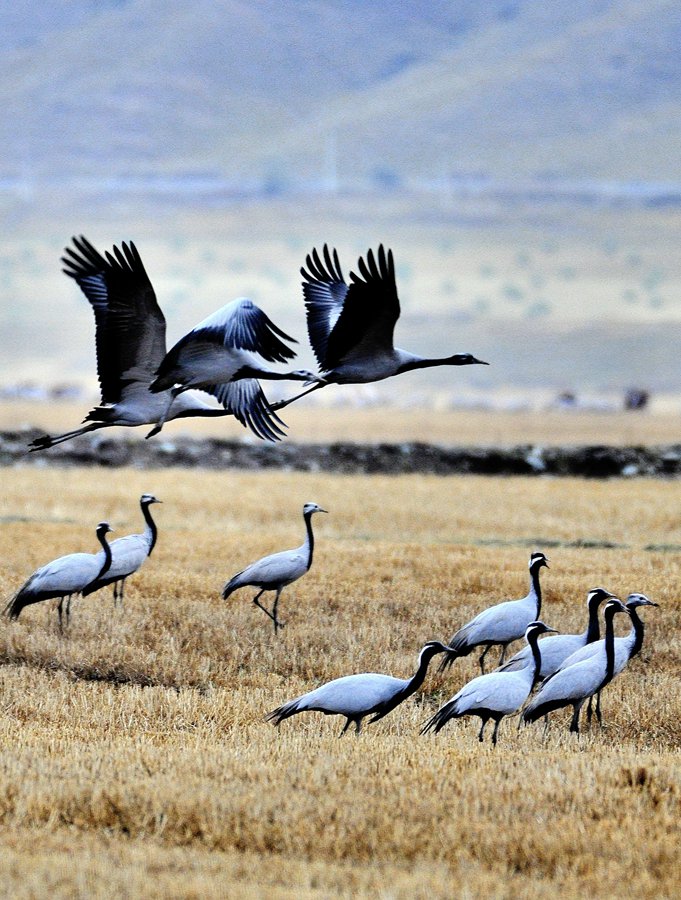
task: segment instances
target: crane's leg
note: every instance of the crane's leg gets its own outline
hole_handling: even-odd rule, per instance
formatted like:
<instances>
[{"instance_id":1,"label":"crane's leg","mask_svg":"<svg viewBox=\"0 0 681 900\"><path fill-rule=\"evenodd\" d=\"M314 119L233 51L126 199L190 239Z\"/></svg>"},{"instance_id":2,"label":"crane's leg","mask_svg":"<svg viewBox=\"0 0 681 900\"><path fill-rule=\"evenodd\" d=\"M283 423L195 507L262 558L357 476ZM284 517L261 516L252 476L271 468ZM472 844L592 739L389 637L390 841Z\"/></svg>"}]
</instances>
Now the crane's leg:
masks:
<instances>
[{"instance_id":1,"label":"crane's leg","mask_svg":"<svg viewBox=\"0 0 681 900\"><path fill-rule=\"evenodd\" d=\"M481 717L482 719L482 724L479 732L478 739L481 742L483 742L484 736L484 732L488 719L488 717Z\"/></svg>"},{"instance_id":2,"label":"crane's leg","mask_svg":"<svg viewBox=\"0 0 681 900\"><path fill-rule=\"evenodd\" d=\"M279 410L298 400L312 392L326 385L328 382L321 381L315 383L313 386L293 397L286 400L279 401L270 405L270 408L275 411Z\"/></svg>"},{"instance_id":3,"label":"crane's leg","mask_svg":"<svg viewBox=\"0 0 681 900\"><path fill-rule=\"evenodd\" d=\"M160 432L168 418L172 405L177 396L185 390L184 386L179 386L171 389L169 399L165 409L160 418L154 427L144 438L148 439L154 436Z\"/></svg>"},{"instance_id":4,"label":"crane's leg","mask_svg":"<svg viewBox=\"0 0 681 900\"><path fill-rule=\"evenodd\" d=\"M348 729L352 721L352 718L348 717L346 720L345 724L339 736L340 737L342 737Z\"/></svg>"},{"instance_id":5,"label":"crane's leg","mask_svg":"<svg viewBox=\"0 0 681 900\"><path fill-rule=\"evenodd\" d=\"M501 666L504 662L508 644L503 644L498 665Z\"/></svg>"},{"instance_id":6,"label":"crane's leg","mask_svg":"<svg viewBox=\"0 0 681 900\"><path fill-rule=\"evenodd\" d=\"M58 616L59 630L62 635L63 633L63 611L64 597L61 597L58 604Z\"/></svg>"},{"instance_id":7,"label":"crane's leg","mask_svg":"<svg viewBox=\"0 0 681 900\"><path fill-rule=\"evenodd\" d=\"M283 589L284 588L279 588L276 592L275 598L272 611L272 618L273 618L275 634L276 634L279 627L284 627L284 623L280 621L277 617L277 611L280 595Z\"/></svg>"},{"instance_id":8,"label":"crane's leg","mask_svg":"<svg viewBox=\"0 0 681 900\"><path fill-rule=\"evenodd\" d=\"M497 736L500 723L501 719L498 718L495 720L495 724L492 736L492 743L495 747L497 743Z\"/></svg>"},{"instance_id":9,"label":"crane's leg","mask_svg":"<svg viewBox=\"0 0 681 900\"><path fill-rule=\"evenodd\" d=\"M570 732L574 733L579 734L579 717L581 709L585 701L581 700L573 704L573 716L571 722L570 728Z\"/></svg>"},{"instance_id":10,"label":"crane's leg","mask_svg":"<svg viewBox=\"0 0 681 900\"><path fill-rule=\"evenodd\" d=\"M361 717L356 720L356 734L360 734L361 733L362 719Z\"/></svg>"},{"instance_id":11,"label":"crane's leg","mask_svg":"<svg viewBox=\"0 0 681 900\"><path fill-rule=\"evenodd\" d=\"M118 597L119 597L119 604L121 608L121 611L123 611L124 601L124 593L125 577L120 582Z\"/></svg>"},{"instance_id":12,"label":"crane's leg","mask_svg":"<svg viewBox=\"0 0 681 900\"><path fill-rule=\"evenodd\" d=\"M259 602L259 599L265 591L263 588L253 599L253 603L261 609L275 624L275 635L277 630L277 626L283 627L283 623L278 623L274 615L265 607Z\"/></svg>"},{"instance_id":13,"label":"crane's leg","mask_svg":"<svg viewBox=\"0 0 681 900\"><path fill-rule=\"evenodd\" d=\"M483 675L485 673L484 664L484 660L491 646L492 645L487 645L484 650L479 659L480 668Z\"/></svg>"},{"instance_id":14,"label":"crane's leg","mask_svg":"<svg viewBox=\"0 0 681 900\"><path fill-rule=\"evenodd\" d=\"M545 737L548 734L549 728L549 714L547 713L544 717L544 731L543 733Z\"/></svg>"},{"instance_id":15,"label":"crane's leg","mask_svg":"<svg viewBox=\"0 0 681 900\"><path fill-rule=\"evenodd\" d=\"M591 725L592 715L593 710L592 707L592 702L593 698L589 697L587 706L586 713L587 722L589 726Z\"/></svg>"},{"instance_id":16,"label":"crane's leg","mask_svg":"<svg viewBox=\"0 0 681 900\"><path fill-rule=\"evenodd\" d=\"M70 620L71 600L72 595L70 593L67 597L66 608L65 607L66 618L66 622L67 628L70 624Z\"/></svg>"},{"instance_id":17,"label":"crane's leg","mask_svg":"<svg viewBox=\"0 0 681 900\"><path fill-rule=\"evenodd\" d=\"M598 723L602 727L602 723L601 700L601 692L599 691L596 696L596 703L595 712Z\"/></svg>"}]
</instances>

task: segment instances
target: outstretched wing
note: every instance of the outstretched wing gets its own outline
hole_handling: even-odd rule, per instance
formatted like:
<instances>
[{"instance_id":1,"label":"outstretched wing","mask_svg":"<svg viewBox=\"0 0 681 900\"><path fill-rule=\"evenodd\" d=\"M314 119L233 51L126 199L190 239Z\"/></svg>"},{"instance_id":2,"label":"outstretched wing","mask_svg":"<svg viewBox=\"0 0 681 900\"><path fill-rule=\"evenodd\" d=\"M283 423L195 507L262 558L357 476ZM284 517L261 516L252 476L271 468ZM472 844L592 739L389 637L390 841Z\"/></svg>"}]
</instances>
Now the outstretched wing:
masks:
<instances>
[{"instance_id":1,"label":"outstretched wing","mask_svg":"<svg viewBox=\"0 0 681 900\"><path fill-rule=\"evenodd\" d=\"M203 386L203 390L215 396L228 412L234 415L236 419L262 439L274 442L285 436L285 424L271 408L257 379L242 379L232 382Z\"/></svg>"},{"instance_id":2,"label":"outstretched wing","mask_svg":"<svg viewBox=\"0 0 681 900\"><path fill-rule=\"evenodd\" d=\"M260 308L247 298L239 298L224 306L198 324L179 344L199 338L225 346L255 352L270 362L282 362L295 358L295 352L283 342L297 343L297 341L278 328Z\"/></svg>"},{"instance_id":3,"label":"outstretched wing","mask_svg":"<svg viewBox=\"0 0 681 900\"><path fill-rule=\"evenodd\" d=\"M309 340L320 368L327 372L331 367L328 363L328 345L329 337L341 314L348 291L348 287L343 278L336 249L332 256L326 243L323 248L323 263L316 249L306 256L306 267L300 270L303 277L303 292L306 311Z\"/></svg>"},{"instance_id":4,"label":"outstretched wing","mask_svg":"<svg viewBox=\"0 0 681 900\"><path fill-rule=\"evenodd\" d=\"M369 249L365 260L360 257L358 264L359 274L350 272L350 282L338 319L328 335L325 360L325 368L330 369L352 358L368 359L377 354L390 354L393 350L393 339L394 329L400 313L392 251L386 252L381 244L376 255Z\"/></svg>"},{"instance_id":5,"label":"outstretched wing","mask_svg":"<svg viewBox=\"0 0 681 900\"><path fill-rule=\"evenodd\" d=\"M135 381L149 384L166 353L165 331L166 322L135 244L123 242L121 250L114 245L113 252L102 256L91 243L82 236L73 238L74 249L68 246L62 259L65 273L76 281L91 304L95 315L96 333L97 367L103 403L113 404L120 401L125 385Z\"/></svg>"}]
</instances>

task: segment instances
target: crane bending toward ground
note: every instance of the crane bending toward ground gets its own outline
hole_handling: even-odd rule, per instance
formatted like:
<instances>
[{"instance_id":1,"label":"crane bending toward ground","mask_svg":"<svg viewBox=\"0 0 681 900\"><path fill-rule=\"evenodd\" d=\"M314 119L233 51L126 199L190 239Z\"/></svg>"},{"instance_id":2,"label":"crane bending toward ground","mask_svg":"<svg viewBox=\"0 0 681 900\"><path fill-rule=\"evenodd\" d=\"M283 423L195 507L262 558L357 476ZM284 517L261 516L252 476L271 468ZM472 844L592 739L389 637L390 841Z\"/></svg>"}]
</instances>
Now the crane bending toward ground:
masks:
<instances>
[{"instance_id":1,"label":"crane bending toward ground","mask_svg":"<svg viewBox=\"0 0 681 900\"><path fill-rule=\"evenodd\" d=\"M616 637L614 641L615 650L614 677L620 674L632 658L639 653L642 646L645 631L644 624L636 610L645 606L659 607L660 606L641 593L631 593L625 603L632 625L629 634L623 637ZM597 641L576 651L568 657L560 667L562 669L588 658L601 651L604 645L602 641ZM595 714L599 724L602 724L601 694L599 690L596 694ZM593 697L590 696L586 712L587 720L590 724L593 711Z\"/></svg>"},{"instance_id":2,"label":"crane bending toward ground","mask_svg":"<svg viewBox=\"0 0 681 900\"><path fill-rule=\"evenodd\" d=\"M59 626L61 631L63 626L63 605L66 598L66 618L68 623L70 616L70 600L73 595L83 593L91 583L105 574L111 565L112 557L111 547L106 540L106 535L112 531L107 522L100 522L96 529L96 535L103 549L98 553L86 553L82 552L65 555L41 567L33 573L6 606L4 612L12 620L17 620L25 607L44 600L59 598L58 610Z\"/></svg>"},{"instance_id":3,"label":"crane bending toward ground","mask_svg":"<svg viewBox=\"0 0 681 900\"><path fill-rule=\"evenodd\" d=\"M314 537L311 520L314 513L327 511L315 503L309 501L303 505L303 514L306 530L306 538L301 546L291 550L281 551L264 557L248 566L229 580L223 590L222 596L225 600L235 591L246 586L260 587L259 591L253 599L253 603L266 613L273 620L275 635L283 623L277 617L278 602L283 588L302 577L311 567L314 548ZM267 591L276 591L272 612L260 603L260 597Z\"/></svg>"},{"instance_id":4,"label":"crane bending toward ground","mask_svg":"<svg viewBox=\"0 0 681 900\"><path fill-rule=\"evenodd\" d=\"M627 613L627 607L618 599L612 599L607 602L604 609L605 629L605 638L603 642L597 642L595 651L585 659L561 669L545 680L537 693L523 712L523 722L533 722L555 710L571 705L574 709L569 731L579 734L579 713L585 701L594 694L603 689L613 678L615 674L614 618L617 613Z\"/></svg>"},{"instance_id":5,"label":"crane bending toward ground","mask_svg":"<svg viewBox=\"0 0 681 900\"><path fill-rule=\"evenodd\" d=\"M278 328L253 301L241 297L224 306L202 321L175 344L162 361L149 389L152 393L169 392L165 411L159 418L151 434L161 431L175 399L188 389L198 388L211 394L259 437L273 441L279 440L284 434L281 421L262 394L258 379L299 381L321 383L324 379L305 369L280 372L264 367L258 356L269 362L284 362L296 356L284 341L296 342Z\"/></svg>"},{"instance_id":6,"label":"crane bending toward ground","mask_svg":"<svg viewBox=\"0 0 681 900\"><path fill-rule=\"evenodd\" d=\"M507 647L512 642L523 637L529 624L539 619L542 596L539 576L542 567L548 567L548 559L542 552L533 552L529 558L530 588L528 594L519 600L502 602L485 610L457 631L450 641L448 652L439 669L444 670L460 657L469 655L476 647L485 647L478 661L484 675L484 659L490 648L495 645L502 645L499 665L503 664Z\"/></svg>"},{"instance_id":7,"label":"crane bending toward ground","mask_svg":"<svg viewBox=\"0 0 681 900\"><path fill-rule=\"evenodd\" d=\"M440 641L428 641L420 652L416 673L409 679L400 679L389 675L374 673L355 674L338 678L286 703L269 713L265 718L278 726L285 719L305 711L318 711L328 715L341 715L347 719L341 733L341 737L354 721L357 735L361 732L362 719L371 714L370 724L380 720L420 688L426 676L429 664L433 657L447 649Z\"/></svg>"},{"instance_id":8,"label":"crane bending toward ground","mask_svg":"<svg viewBox=\"0 0 681 900\"><path fill-rule=\"evenodd\" d=\"M438 366L489 365L468 353L458 353L442 358L425 358L395 347L393 336L400 312L392 251L380 245L376 255L370 250L358 260L359 275L351 271L349 285L344 281L336 249L331 252L325 244L322 259L315 248L306 258L306 268L301 268L309 338L323 379L297 396L277 404L277 410L328 383L355 384L374 382L412 370Z\"/></svg>"},{"instance_id":9,"label":"crane bending toward ground","mask_svg":"<svg viewBox=\"0 0 681 900\"><path fill-rule=\"evenodd\" d=\"M541 667L537 680L542 681L557 671L570 655L600 639L599 612L600 604L608 599L617 599L615 595L603 588L597 587L588 592L587 598L588 622L586 630L579 634L555 634L543 639L540 644L541 650ZM531 647L526 646L512 657L504 666L505 671L521 668L532 663L533 656Z\"/></svg>"},{"instance_id":10,"label":"crane bending toward ground","mask_svg":"<svg viewBox=\"0 0 681 900\"><path fill-rule=\"evenodd\" d=\"M89 584L82 592L84 597L95 592L108 585L113 584L114 607L118 602L123 603L125 579L137 571L152 552L156 543L158 530L149 509L152 504L162 502L153 495L146 493L140 497L140 505L145 522L145 529L143 533L130 534L113 541L110 546L112 559L109 569Z\"/></svg>"},{"instance_id":11,"label":"crane bending toward ground","mask_svg":"<svg viewBox=\"0 0 681 900\"><path fill-rule=\"evenodd\" d=\"M432 730L437 734L450 719L465 716L479 716L482 722L478 737L482 743L487 722L491 719L495 722L491 743L496 747L499 724L503 718L518 711L526 701L539 675L541 664L541 646L547 641L537 642L540 634L555 631L539 620L527 625L525 636L531 655L531 660L524 666L517 668L508 664L492 672L478 676L462 687L457 694L441 707L421 729L422 734Z\"/></svg>"}]
</instances>

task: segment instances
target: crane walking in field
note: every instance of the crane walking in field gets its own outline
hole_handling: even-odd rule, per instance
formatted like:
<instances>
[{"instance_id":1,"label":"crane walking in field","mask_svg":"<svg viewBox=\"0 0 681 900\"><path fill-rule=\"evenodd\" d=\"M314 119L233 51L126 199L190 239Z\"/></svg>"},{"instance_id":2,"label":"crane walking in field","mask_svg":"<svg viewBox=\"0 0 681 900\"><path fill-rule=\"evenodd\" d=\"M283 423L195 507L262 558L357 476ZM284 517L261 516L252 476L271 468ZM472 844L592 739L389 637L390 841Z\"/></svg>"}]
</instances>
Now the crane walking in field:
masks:
<instances>
[{"instance_id":1,"label":"crane walking in field","mask_svg":"<svg viewBox=\"0 0 681 900\"><path fill-rule=\"evenodd\" d=\"M465 716L479 716L482 721L478 741L483 741L486 724L491 718L495 723L491 742L496 747L499 724L503 718L518 711L526 701L539 675L541 667L541 653L538 639L541 634L555 631L540 621L530 622L525 632L525 636L531 655L531 661L519 668L513 667L510 663L492 672L478 676L469 682L450 700L439 709L421 730L422 734L432 730L437 734L450 719Z\"/></svg>"},{"instance_id":2,"label":"crane walking in field","mask_svg":"<svg viewBox=\"0 0 681 900\"><path fill-rule=\"evenodd\" d=\"M145 529L143 533L131 534L113 541L110 546L112 558L110 568L88 585L83 591L83 596L87 596L110 584L113 584L114 607L119 602L123 605L125 579L137 571L151 554L156 543L158 530L149 509L152 504L162 502L153 495L146 493L140 497L140 505L145 522Z\"/></svg>"},{"instance_id":3,"label":"crane walking in field","mask_svg":"<svg viewBox=\"0 0 681 900\"><path fill-rule=\"evenodd\" d=\"M125 243L102 256L86 238L73 237L73 248L66 247L62 259L64 273L75 280L91 305L95 316L97 368L101 393L101 404L87 414L81 427L56 436L43 435L30 444L30 451L43 450L84 434L112 426L132 427L155 424L166 410L166 419L198 416L213 417L231 415L234 410L212 406L196 392L189 392L173 399L169 391L153 394L148 389L166 353L166 322L135 243ZM250 415L255 421L266 416L266 400L256 396Z\"/></svg>"},{"instance_id":4,"label":"crane walking in field","mask_svg":"<svg viewBox=\"0 0 681 900\"><path fill-rule=\"evenodd\" d=\"M603 642L597 642L593 653L586 658L566 666L544 681L541 687L523 713L523 722L533 722L555 710L572 704L573 710L570 731L579 734L579 713L586 700L609 684L615 674L614 617L617 613L628 613L626 606L618 598L607 601L604 609L605 629L605 638Z\"/></svg>"},{"instance_id":5,"label":"crane walking in field","mask_svg":"<svg viewBox=\"0 0 681 900\"><path fill-rule=\"evenodd\" d=\"M599 640L600 635L599 616L599 607L606 599L616 599L615 595L601 587L590 590L587 596L588 622L586 630L580 634L555 634L545 638L541 642L541 667L537 680L542 681L558 670L571 654L592 643ZM512 657L504 666L505 671L521 668L531 663L533 655L531 647L526 646Z\"/></svg>"},{"instance_id":6,"label":"crane walking in field","mask_svg":"<svg viewBox=\"0 0 681 900\"><path fill-rule=\"evenodd\" d=\"M438 366L489 365L468 353L458 353L442 358L425 358L395 347L392 337L400 312L392 251L380 245L376 257L371 249L366 253L366 261L360 257L358 263L359 274L351 272L349 285L344 281L336 249L331 253L325 244L322 259L315 248L306 258L306 268L301 269L309 339L323 377L317 384L295 397L276 405L278 409L327 384L355 384L375 382L412 370Z\"/></svg>"},{"instance_id":7,"label":"crane walking in field","mask_svg":"<svg viewBox=\"0 0 681 900\"><path fill-rule=\"evenodd\" d=\"M273 620L275 634L284 624L277 617L278 602L283 588L302 577L311 567L314 548L314 537L311 520L313 515L318 512L327 513L317 503L308 502L303 505L303 514L306 530L306 538L301 546L291 550L281 551L264 557L248 566L229 580L223 590L222 596L225 600L235 591L246 586L260 587L259 591L252 602ZM266 591L276 591L272 612L260 603L260 598Z\"/></svg>"},{"instance_id":8,"label":"crane walking in field","mask_svg":"<svg viewBox=\"0 0 681 900\"><path fill-rule=\"evenodd\" d=\"M266 716L266 721L271 721L277 726L285 719L305 711L318 711L328 715L341 715L347 719L341 733L341 737L354 721L356 734L361 732L362 719L371 714L370 724L380 720L420 688L426 676L430 661L435 655L446 651L446 646L438 641L428 641L421 650L416 673L409 679L401 679L383 674L367 673L345 676L331 681L275 709Z\"/></svg>"},{"instance_id":9,"label":"crane walking in field","mask_svg":"<svg viewBox=\"0 0 681 900\"><path fill-rule=\"evenodd\" d=\"M213 395L244 424L251 428L257 436L274 442L283 436L282 423L263 396L258 379L275 380L294 380L319 383L324 379L306 370L295 370L281 373L263 366L258 356L269 362L283 362L296 356L284 341L295 342L272 322L259 307L246 298L240 298L226 305L202 321L166 354L149 389L153 393L170 391L166 409L160 417L152 434L161 430L175 399L188 389L199 388Z\"/></svg>"},{"instance_id":10,"label":"crane walking in field","mask_svg":"<svg viewBox=\"0 0 681 900\"><path fill-rule=\"evenodd\" d=\"M523 637L529 624L539 619L542 598L539 574L542 567L548 567L548 559L542 552L533 552L529 560L530 590L524 598L518 600L499 603L485 610L456 632L449 643L449 650L439 669L444 670L457 658L468 655L477 647L485 647L479 659L481 671L484 675L484 659L491 646L501 645L502 649L499 664L503 664L507 647L510 643Z\"/></svg>"},{"instance_id":11,"label":"crane walking in field","mask_svg":"<svg viewBox=\"0 0 681 900\"><path fill-rule=\"evenodd\" d=\"M25 607L48 599L59 598L58 610L59 628L63 629L63 605L66 598L66 621L70 621L70 600L73 595L83 593L93 581L104 576L111 566L112 556L111 546L107 542L106 535L112 531L107 522L102 522L97 525L96 535L103 549L98 553L75 553L63 556L43 566L34 572L6 606L4 612L12 620L17 620Z\"/></svg>"}]
</instances>

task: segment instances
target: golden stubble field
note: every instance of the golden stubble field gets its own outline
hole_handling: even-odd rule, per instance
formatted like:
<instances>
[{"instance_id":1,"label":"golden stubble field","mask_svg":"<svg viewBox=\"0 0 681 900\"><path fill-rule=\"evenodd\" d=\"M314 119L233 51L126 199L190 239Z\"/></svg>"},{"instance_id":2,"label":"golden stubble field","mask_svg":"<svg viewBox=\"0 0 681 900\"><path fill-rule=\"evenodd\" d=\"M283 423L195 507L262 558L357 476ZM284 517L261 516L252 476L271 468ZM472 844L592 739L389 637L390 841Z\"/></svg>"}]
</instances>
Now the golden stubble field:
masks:
<instances>
[{"instance_id":1,"label":"golden stubble field","mask_svg":"<svg viewBox=\"0 0 681 900\"><path fill-rule=\"evenodd\" d=\"M679 483L673 482L406 477L396 478L234 472L17 469L3 470L0 591L6 599L37 566L65 552L95 549L94 525L106 517L120 536L140 528L139 494L151 490L165 502L154 508L160 529L159 545L141 572L129 581L124 612L113 609L110 590L75 603L70 634L59 636L52 601L26 610L17 624L0 623L0 877L5 895L72 897L328 897L484 897L617 896L671 897L679 894L681 644ZM566 733L567 714L557 714L546 739L540 725L517 732L515 718L502 724L497 750L476 741L478 719L453 722L438 736L419 736L418 727L476 671L476 658L459 661L445 677L431 671L422 693L358 736L338 737L343 720L310 713L285 721L278 731L262 719L274 706L333 677L364 670L411 675L420 646L430 638L448 639L457 627L490 603L526 593L528 553L536 547L548 554L543 619L560 630L583 630L586 591L599 583L621 595L642 590L661 605L645 612L648 627L642 656L604 693L605 726L576 739ZM261 554L299 544L303 535L301 507L313 499L331 511L314 519L318 542L312 572L283 593L280 612L287 624L278 640L247 588L224 603L219 594L226 578Z\"/></svg>"}]
</instances>

